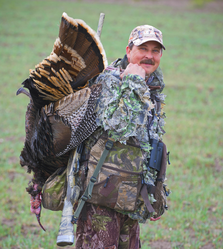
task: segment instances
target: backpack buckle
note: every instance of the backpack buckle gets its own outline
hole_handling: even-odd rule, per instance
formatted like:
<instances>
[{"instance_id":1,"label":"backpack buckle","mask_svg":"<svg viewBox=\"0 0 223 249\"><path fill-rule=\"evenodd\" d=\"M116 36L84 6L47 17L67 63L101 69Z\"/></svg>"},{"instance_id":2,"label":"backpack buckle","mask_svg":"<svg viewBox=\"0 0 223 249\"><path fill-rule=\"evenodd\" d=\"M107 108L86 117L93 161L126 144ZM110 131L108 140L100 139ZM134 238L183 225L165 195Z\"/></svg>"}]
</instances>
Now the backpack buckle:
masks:
<instances>
[{"instance_id":1,"label":"backpack buckle","mask_svg":"<svg viewBox=\"0 0 223 249\"><path fill-rule=\"evenodd\" d=\"M89 198L85 195L82 195L81 199L86 202L88 199Z\"/></svg>"},{"instance_id":2,"label":"backpack buckle","mask_svg":"<svg viewBox=\"0 0 223 249\"><path fill-rule=\"evenodd\" d=\"M111 149L113 146L113 141L111 141L110 139L106 142L105 146L106 150L111 150Z\"/></svg>"},{"instance_id":3,"label":"backpack buckle","mask_svg":"<svg viewBox=\"0 0 223 249\"><path fill-rule=\"evenodd\" d=\"M93 176L90 178L90 181L93 183L95 183L97 179Z\"/></svg>"},{"instance_id":4,"label":"backpack buckle","mask_svg":"<svg viewBox=\"0 0 223 249\"><path fill-rule=\"evenodd\" d=\"M73 224L77 224L78 218L73 215L72 218L71 223Z\"/></svg>"}]
</instances>

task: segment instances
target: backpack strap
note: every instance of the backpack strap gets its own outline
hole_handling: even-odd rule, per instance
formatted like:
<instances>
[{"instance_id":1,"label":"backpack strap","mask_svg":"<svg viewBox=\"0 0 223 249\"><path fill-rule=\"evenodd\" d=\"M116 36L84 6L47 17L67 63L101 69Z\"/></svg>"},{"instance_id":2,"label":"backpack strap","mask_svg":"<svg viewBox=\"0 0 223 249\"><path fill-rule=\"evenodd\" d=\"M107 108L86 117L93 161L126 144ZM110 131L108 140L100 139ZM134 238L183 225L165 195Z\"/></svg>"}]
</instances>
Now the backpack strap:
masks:
<instances>
[{"instance_id":1,"label":"backpack strap","mask_svg":"<svg viewBox=\"0 0 223 249\"><path fill-rule=\"evenodd\" d=\"M155 212L155 211L152 206L148 198L148 195L147 186L144 184L140 192L141 195L146 206L148 211L151 213Z\"/></svg>"},{"instance_id":2,"label":"backpack strap","mask_svg":"<svg viewBox=\"0 0 223 249\"><path fill-rule=\"evenodd\" d=\"M98 175L105 160L109 152L113 146L114 141L110 138L109 138L105 145L105 148L99 161L98 162L98 163L91 178L90 179L89 183L84 193L80 199L76 210L72 218L71 223L76 224L82 210L86 201L92 197L92 191Z\"/></svg>"}]
</instances>

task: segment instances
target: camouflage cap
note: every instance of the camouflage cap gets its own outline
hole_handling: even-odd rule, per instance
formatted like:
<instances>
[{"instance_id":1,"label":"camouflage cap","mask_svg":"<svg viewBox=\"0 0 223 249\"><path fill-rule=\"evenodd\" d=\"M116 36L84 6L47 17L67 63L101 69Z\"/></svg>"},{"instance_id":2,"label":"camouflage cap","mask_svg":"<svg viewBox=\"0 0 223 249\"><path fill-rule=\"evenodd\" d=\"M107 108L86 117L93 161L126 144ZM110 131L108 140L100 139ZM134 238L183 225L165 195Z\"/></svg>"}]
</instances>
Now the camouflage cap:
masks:
<instances>
[{"instance_id":1,"label":"camouflage cap","mask_svg":"<svg viewBox=\"0 0 223 249\"><path fill-rule=\"evenodd\" d=\"M128 44L130 44L130 42L133 42L134 45L138 46L148 41L155 41L161 44L164 50L165 48L163 44L162 32L154 27L149 25L140 25L142 26L138 26L132 30L132 31L129 38Z\"/></svg>"}]
</instances>

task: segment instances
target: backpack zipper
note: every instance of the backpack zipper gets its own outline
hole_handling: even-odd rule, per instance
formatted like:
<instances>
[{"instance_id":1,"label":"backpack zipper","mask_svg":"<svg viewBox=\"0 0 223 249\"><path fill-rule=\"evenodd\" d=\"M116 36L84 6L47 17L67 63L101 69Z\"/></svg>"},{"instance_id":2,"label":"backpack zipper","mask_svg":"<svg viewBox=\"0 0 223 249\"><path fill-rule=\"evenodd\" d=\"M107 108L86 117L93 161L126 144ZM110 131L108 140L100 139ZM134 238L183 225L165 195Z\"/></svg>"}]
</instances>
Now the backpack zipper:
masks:
<instances>
[{"instance_id":1,"label":"backpack zipper","mask_svg":"<svg viewBox=\"0 0 223 249\"><path fill-rule=\"evenodd\" d=\"M111 166L103 165L101 166L104 168L106 168L121 172L126 173L133 175L141 175L142 174L142 170L141 172L135 172L121 169L112 167Z\"/></svg>"}]
</instances>

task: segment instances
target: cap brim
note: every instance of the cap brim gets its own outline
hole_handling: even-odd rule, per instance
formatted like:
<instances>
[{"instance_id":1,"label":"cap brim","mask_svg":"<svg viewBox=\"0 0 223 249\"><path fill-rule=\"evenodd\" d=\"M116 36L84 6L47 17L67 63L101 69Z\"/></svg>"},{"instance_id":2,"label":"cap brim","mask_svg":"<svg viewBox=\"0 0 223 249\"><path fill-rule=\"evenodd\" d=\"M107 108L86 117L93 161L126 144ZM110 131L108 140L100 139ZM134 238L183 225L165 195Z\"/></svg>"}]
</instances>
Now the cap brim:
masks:
<instances>
[{"instance_id":1,"label":"cap brim","mask_svg":"<svg viewBox=\"0 0 223 249\"><path fill-rule=\"evenodd\" d=\"M142 40L138 39L134 41L132 41L135 46L139 46L144 43L150 41L155 41L159 43L162 47L165 51L166 50L165 46L157 39L151 38L153 39L144 39Z\"/></svg>"}]
</instances>

